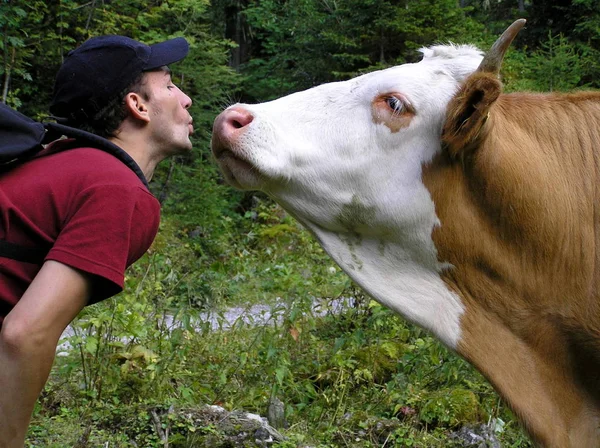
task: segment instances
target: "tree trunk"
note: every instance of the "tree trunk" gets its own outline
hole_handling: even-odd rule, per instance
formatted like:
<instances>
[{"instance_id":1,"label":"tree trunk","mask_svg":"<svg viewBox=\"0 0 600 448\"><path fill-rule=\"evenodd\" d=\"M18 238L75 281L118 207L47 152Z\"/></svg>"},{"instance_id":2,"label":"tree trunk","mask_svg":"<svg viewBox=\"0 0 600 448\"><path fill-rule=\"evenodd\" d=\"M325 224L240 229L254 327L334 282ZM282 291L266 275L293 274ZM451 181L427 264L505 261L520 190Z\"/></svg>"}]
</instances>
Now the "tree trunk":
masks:
<instances>
[{"instance_id":1,"label":"tree trunk","mask_svg":"<svg viewBox=\"0 0 600 448\"><path fill-rule=\"evenodd\" d=\"M8 54L7 39L5 34L5 60L4 75L5 75L4 79L2 97L2 102L6 104L8 94L11 76L11 70L15 60L16 54L16 48L12 47L12 54L10 64L8 58Z\"/></svg>"},{"instance_id":2,"label":"tree trunk","mask_svg":"<svg viewBox=\"0 0 600 448\"><path fill-rule=\"evenodd\" d=\"M230 58L229 65L238 72L241 65L248 60L249 45L248 38L246 31L247 24L244 18L243 12L247 5L245 0L238 0L235 4L225 7L225 38L232 40L238 45L230 51Z\"/></svg>"},{"instance_id":3,"label":"tree trunk","mask_svg":"<svg viewBox=\"0 0 600 448\"><path fill-rule=\"evenodd\" d=\"M162 204L166 199L168 195L168 187L169 189L171 179L175 168L176 162L176 158L172 157L170 161L170 165L166 180L165 181L161 190L158 196L159 203Z\"/></svg>"},{"instance_id":4,"label":"tree trunk","mask_svg":"<svg viewBox=\"0 0 600 448\"><path fill-rule=\"evenodd\" d=\"M234 57L233 66L237 72L241 64L242 42L242 21L241 6L239 1L237 7L235 14L235 29L234 31L235 41L238 45L233 55Z\"/></svg>"},{"instance_id":5,"label":"tree trunk","mask_svg":"<svg viewBox=\"0 0 600 448\"><path fill-rule=\"evenodd\" d=\"M383 27L381 27L380 32L380 55L379 60L380 58L380 63L383 64L385 63L384 41L385 38L384 31Z\"/></svg>"},{"instance_id":6,"label":"tree trunk","mask_svg":"<svg viewBox=\"0 0 600 448\"><path fill-rule=\"evenodd\" d=\"M95 9L96 0L92 0L90 8L90 10L86 23L85 30L88 31L90 26L91 22Z\"/></svg>"},{"instance_id":7,"label":"tree trunk","mask_svg":"<svg viewBox=\"0 0 600 448\"><path fill-rule=\"evenodd\" d=\"M2 100L3 103L6 103L7 91L8 87L7 86L8 63L7 30L5 26L3 30L4 40L4 72L5 76Z\"/></svg>"}]
</instances>

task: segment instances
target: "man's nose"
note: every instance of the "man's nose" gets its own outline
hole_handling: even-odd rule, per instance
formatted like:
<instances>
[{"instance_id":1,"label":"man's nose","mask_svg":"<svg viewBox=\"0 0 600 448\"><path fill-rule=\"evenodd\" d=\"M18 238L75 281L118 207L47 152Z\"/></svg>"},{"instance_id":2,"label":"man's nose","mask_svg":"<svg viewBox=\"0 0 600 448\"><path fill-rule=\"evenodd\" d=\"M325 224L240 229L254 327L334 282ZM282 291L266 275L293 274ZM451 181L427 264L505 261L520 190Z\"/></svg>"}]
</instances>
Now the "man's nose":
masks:
<instances>
[{"instance_id":1,"label":"man's nose","mask_svg":"<svg viewBox=\"0 0 600 448\"><path fill-rule=\"evenodd\" d=\"M186 93L181 92L182 94L181 104L185 109L189 109L191 107L192 103L192 101L190 97L185 94Z\"/></svg>"}]
</instances>

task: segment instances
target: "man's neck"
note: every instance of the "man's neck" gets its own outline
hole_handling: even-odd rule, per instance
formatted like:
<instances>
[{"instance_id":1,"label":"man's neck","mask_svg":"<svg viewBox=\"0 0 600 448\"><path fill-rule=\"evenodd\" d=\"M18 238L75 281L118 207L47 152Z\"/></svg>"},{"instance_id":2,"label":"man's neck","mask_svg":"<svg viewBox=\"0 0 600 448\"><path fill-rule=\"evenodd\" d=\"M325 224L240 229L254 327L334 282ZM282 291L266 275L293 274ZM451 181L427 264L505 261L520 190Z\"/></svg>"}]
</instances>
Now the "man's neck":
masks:
<instances>
[{"instance_id":1,"label":"man's neck","mask_svg":"<svg viewBox=\"0 0 600 448\"><path fill-rule=\"evenodd\" d=\"M154 152L150 150L145 143L133 142L131 140L124 138L120 138L118 136L108 138L109 141L123 149L137 164L140 168L148 182L150 181L157 165L162 160L159 160L155 157L153 157Z\"/></svg>"}]
</instances>

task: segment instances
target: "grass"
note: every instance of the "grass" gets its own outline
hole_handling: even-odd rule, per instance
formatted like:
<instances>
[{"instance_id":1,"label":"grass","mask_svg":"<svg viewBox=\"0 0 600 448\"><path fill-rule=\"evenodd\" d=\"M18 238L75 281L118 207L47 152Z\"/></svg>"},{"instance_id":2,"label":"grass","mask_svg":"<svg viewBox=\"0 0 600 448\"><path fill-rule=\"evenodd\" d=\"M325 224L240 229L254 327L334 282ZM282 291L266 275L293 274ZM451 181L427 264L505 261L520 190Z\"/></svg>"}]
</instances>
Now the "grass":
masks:
<instances>
[{"instance_id":1,"label":"grass","mask_svg":"<svg viewBox=\"0 0 600 448\"><path fill-rule=\"evenodd\" d=\"M178 233L178 224L166 219L154 250L129 271L127 292L113 299L86 309L76 323L68 356L58 356L49 382L37 406L28 438L28 447L127 447L228 446L214 423L202 423L194 417L206 404L217 404L228 410L241 409L265 416L272 396L284 402L287 427L281 430L287 438L279 447L379 447L383 446L448 447L457 444L450 436L463 426L498 422L496 436L504 447L530 447L514 419L485 380L473 368L425 333L363 295L318 247L316 242L277 207L264 200L237 225L244 230L233 240L198 241ZM243 317L219 330L200 319L205 309L224 310L230 305L247 306L265 303L276 317L261 326ZM327 305L339 297L354 297L352 305L340 310ZM162 416L163 437L156 425L156 415ZM323 308L316 309L317 298L323 299ZM169 439L164 441L164 428L169 428Z\"/></svg>"}]
</instances>

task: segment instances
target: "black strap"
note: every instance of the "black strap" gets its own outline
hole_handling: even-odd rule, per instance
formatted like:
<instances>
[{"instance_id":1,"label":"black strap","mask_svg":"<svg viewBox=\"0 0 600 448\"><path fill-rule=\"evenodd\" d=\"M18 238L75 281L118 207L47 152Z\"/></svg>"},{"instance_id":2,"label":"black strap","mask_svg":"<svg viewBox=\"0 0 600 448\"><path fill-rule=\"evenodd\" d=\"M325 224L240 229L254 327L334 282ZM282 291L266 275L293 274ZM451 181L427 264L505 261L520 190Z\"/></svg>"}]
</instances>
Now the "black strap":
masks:
<instances>
[{"instance_id":1,"label":"black strap","mask_svg":"<svg viewBox=\"0 0 600 448\"><path fill-rule=\"evenodd\" d=\"M89 145L97 149L103 150L111 154L120 160L133 171L146 187L149 189L148 182L140 168L132 157L128 153L118 146L106 139L83 130L57 123L44 123L48 132L44 142L52 141L63 135L71 138L75 138L78 143L82 145Z\"/></svg>"},{"instance_id":2,"label":"black strap","mask_svg":"<svg viewBox=\"0 0 600 448\"><path fill-rule=\"evenodd\" d=\"M0 241L0 257L4 257L16 260L17 261L41 265L49 251L46 249L27 247L1 240Z\"/></svg>"},{"instance_id":3,"label":"black strap","mask_svg":"<svg viewBox=\"0 0 600 448\"><path fill-rule=\"evenodd\" d=\"M103 138L85 131L67 126L57 123L45 123L46 135L37 143L47 143L59 138L63 135L74 138L79 145L76 147L89 146L108 152L120 160L133 171L144 185L149 189L148 182L140 168L132 157L121 148L109 141ZM15 244L0 240L0 257L10 258L17 261L41 265L50 249L28 247ZM35 153L42 147L38 145L30 153L14 161L14 163L5 163L3 168L0 171L9 169L16 165L24 162L35 155ZM0 136L4 135L0 131Z\"/></svg>"},{"instance_id":4,"label":"black strap","mask_svg":"<svg viewBox=\"0 0 600 448\"><path fill-rule=\"evenodd\" d=\"M39 123L0 102L0 143L10 142L9 146L0 147L0 172L8 171L14 167L31 159L43 148L43 144L52 142L64 135L74 139L78 143L78 147L89 146L108 152L120 160L131 169L148 189L148 182L141 169L129 154L108 140L91 133L59 123ZM0 240L0 257L10 258L21 262L41 265L49 252L50 248L42 248L28 247Z\"/></svg>"}]
</instances>

